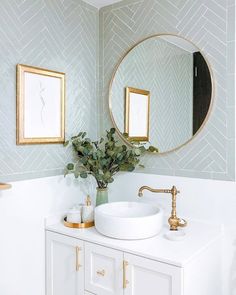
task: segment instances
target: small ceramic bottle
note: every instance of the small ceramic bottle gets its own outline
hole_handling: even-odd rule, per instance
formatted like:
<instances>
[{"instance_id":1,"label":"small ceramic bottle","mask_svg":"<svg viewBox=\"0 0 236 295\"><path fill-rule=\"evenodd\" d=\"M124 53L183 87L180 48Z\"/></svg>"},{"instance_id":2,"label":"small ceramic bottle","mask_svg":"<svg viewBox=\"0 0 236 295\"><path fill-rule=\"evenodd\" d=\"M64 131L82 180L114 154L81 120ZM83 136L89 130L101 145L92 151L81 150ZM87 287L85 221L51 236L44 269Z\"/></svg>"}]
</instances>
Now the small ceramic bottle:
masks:
<instances>
[{"instance_id":1,"label":"small ceramic bottle","mask_svg":"<svg viewBox=\"0 0 236 295\"><path fill-rule=\"evenodd\" d=\"M94 209L92 205L91 204L91 199L89 195L88 195L86 199L86 203L85 204L82 208L82 221L83 223L90 222L94 221Z\"/></svg>"}]
</instances>

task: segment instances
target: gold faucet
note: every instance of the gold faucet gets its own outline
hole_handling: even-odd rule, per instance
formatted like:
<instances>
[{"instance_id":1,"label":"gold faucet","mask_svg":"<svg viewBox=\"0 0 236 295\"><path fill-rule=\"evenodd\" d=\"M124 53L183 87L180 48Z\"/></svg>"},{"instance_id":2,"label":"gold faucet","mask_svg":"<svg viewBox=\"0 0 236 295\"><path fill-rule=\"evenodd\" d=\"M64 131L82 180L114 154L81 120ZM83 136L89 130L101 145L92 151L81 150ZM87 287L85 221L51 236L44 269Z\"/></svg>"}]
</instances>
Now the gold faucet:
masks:
<instances>
[{"instance_id":1,"label":"gold faucet","mask_svg":"<svg viewBox=\"0 0 236 295\"><path fill-rule=\"evenodd\" d=\"M156 193L168 193L172 194L172 208L171 215L168 220L168 222L170 226L170 230L178 230L178 227L184 227L187 225L187 221L183 219L177 217L176 208L176 197L178 193L180 193L174 185L171 189L154 189L148 186L141 186L138 192L138 196L141 197L143 196L143 191L146 190Z\"/></svg>"}]
</instances>

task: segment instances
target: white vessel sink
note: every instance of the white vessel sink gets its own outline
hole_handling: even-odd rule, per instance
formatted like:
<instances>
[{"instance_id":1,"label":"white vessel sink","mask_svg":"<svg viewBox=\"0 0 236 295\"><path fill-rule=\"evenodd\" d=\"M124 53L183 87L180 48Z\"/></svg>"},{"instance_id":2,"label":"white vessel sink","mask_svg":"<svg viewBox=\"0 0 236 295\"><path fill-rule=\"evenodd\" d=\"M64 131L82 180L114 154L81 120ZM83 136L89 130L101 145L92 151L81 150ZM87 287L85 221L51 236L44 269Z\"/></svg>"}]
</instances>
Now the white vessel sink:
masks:
<instances>
[{"instance_id":1,"label":"white vessel sink","mask_svg":"<svg viewBox=\"0 0 236 295\"><path fill-rule=\"evenodd\" d=\"M157 235L160 231L162 227L163 221L163 210L154 206L146 203L132 202L114 202L101 205L95 208L95 226L98 232L106 236L119 239L143 239L151 237Z\"/></svg>"}]
</instances>

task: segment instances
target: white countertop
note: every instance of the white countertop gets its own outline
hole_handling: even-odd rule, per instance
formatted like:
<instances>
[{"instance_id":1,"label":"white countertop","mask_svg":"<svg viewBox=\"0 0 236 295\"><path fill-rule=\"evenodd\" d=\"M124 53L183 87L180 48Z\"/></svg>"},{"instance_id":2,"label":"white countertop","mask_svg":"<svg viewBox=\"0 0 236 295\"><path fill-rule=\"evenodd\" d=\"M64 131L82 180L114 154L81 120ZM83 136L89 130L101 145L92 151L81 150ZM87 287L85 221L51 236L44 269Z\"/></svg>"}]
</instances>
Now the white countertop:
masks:
<instances>
[{"instance_id":1,"label":"white countertop","mask_svg":"<svg viewBox=\"0 0 236 295\"><path fill-rule=\"evenodd\" d=\"M165 238L164 235L168 230L167 226L164 227L160 234L152 238L141 240L120 240L106 237L97 232L98 231L94 227L87 229L72 229L64 226L62 222L63 221L55 223L55 219L50 221L46 220L46 230L58 233L90 242L115 249L144 257L166 263L180 267L182 267L214 242L222 237L222 232L220 226L218 226L201 222L191 221L184 230L186 234L183 240L179 241L171 241Z\"/></svg>"}]
</instances>

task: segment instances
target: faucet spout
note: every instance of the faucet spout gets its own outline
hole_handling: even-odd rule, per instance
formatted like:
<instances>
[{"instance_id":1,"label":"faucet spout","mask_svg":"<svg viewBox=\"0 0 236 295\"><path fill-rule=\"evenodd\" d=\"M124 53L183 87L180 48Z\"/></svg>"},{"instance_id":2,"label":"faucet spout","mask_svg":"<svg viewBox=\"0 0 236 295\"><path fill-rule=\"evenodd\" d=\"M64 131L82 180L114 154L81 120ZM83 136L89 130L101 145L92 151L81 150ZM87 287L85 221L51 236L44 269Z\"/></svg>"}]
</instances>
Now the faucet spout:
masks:
<instances>
[{"instance_id":1,"label":"faucet spout","mask_svg":"<svg viewBox=\"0 0 236 295\"><path fill-rule=\"evenodd\" d=\"M141 197L143 196L143 191L146 190L147 190L154 193L171 193L171 190L167 189L154 189L148 186L144 186L140 187L140 188L138 192L138 196Z\"/></svg>"},{"instance_id":2,"label":"faucet spout","mask_svg":"<svg viewBox=\"0 0 236 295\"><path fill-rule=\"evenodd\" d=\"M146 190L147 190L154 193L170 193L172 196L172 206L171 215L169 219L168 220L170 226L170 230L178 230L178 227L183 227L187 225L187 222L183 219L181 219L177 217L176 208L176 197L178 193L180 193L175 186L174 187L173 185L171 189L155 189L148 186L144 186L140 187L138 192L138 196L141 197L143 196L143 191Z\"/></svg>"}]
</instances>

